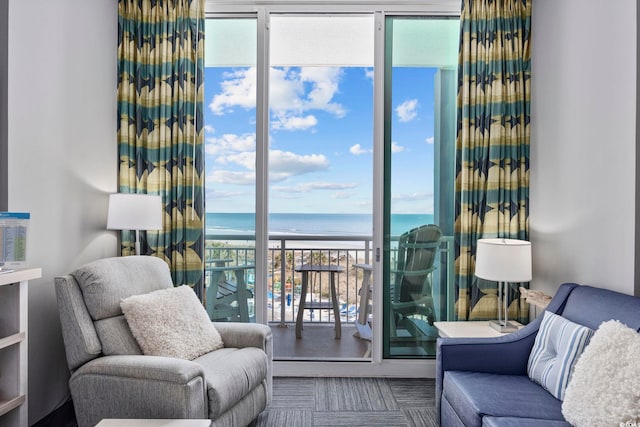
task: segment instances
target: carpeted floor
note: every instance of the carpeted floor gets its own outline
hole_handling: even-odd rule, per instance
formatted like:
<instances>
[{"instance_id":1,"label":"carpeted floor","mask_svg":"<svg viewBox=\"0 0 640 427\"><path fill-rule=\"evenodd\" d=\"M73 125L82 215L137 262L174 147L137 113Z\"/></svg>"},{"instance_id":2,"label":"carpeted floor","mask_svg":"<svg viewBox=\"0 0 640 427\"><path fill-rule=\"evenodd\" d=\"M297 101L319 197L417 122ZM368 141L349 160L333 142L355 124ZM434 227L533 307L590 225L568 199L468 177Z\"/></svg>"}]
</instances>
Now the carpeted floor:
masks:
<instances>
[{"instance_id":1,"label":"carpeted floor","mask_svg":"<svg viewBox=\"0 0 640 427\"><path fill-rule=\"evenodd\" d=\"M375 426L398 427L402 426L437 427L434 404L435 394L435 384L433 379L360 378L275 378L273 388L274 399L271 406L253 423L251 427L314 427L337 426L364 427Z\"/></svg>"},{"instance_id":2,"label":"carpeted floor","mask_svg":"<svg viewBox=\"0 0 640 427\"><path fill-rule=\"evenodd\" d=\"M331 426L372 427L376 426L395 427L438 427L435 417L434 401L435 397L435 384L433 379L359 378L293 378L279 377L274 379L273 388L273 401L270 407L252 423L250 427L320 427ZM56 411L55 416L50 416L34 425L38 427L77 427L70 400L63 411Z\"/></svg>"}]
</instances>

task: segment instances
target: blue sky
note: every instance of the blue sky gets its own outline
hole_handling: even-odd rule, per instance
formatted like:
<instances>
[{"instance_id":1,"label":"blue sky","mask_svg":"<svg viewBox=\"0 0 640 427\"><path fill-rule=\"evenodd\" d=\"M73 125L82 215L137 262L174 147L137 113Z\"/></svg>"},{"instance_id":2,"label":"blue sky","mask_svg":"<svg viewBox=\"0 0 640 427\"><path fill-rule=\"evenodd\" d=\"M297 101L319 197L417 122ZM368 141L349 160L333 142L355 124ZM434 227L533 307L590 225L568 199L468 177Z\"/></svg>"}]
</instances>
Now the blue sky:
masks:
<instances>
[{"instance_id":1,"label":"blue sky","mask_svg":"<svg viewBox=\"0 0 640 427\"><path fill-rule=\"evenodd\" d=\"M371 68L349 67L277 67L271 69L270 88L269 206L272 213L371 213L372 206L373 130L373 72ZM210 68L205 69L205 94L206 207L208 212L253 212L255 204L255 95L256 91L255 68ZM433 213L433 109L433 80L436 70L432 68L397 68L393 70L392 169L392 213Z\"/></svg>"}]
</instances>

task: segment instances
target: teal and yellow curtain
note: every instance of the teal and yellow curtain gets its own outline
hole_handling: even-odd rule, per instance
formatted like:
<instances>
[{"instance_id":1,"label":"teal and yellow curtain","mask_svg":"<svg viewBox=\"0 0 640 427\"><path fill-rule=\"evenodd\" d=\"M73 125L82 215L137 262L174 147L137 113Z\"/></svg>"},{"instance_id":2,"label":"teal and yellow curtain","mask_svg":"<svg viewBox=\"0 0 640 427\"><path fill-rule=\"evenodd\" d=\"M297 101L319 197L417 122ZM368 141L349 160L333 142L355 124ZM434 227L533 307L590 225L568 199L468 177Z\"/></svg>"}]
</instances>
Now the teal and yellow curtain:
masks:
<instances>
[{"instance_id":1,"label":"teal and yellow curtain","mask_svg":"<svg viewBox=\"0 0 640 427\"><path fill-rule=\"evenodd\" d=\"M170 266L175 285L190 285L200 295L202 291L204 264L204 206L203 95L204 35L204 0L118 0L118 121L117 132L119 152L119 191L123 193L140 193L161 195L164 207L163 229L159 232L151 231L141 234L142 252L165 259ZM131 233L122 233L122 255L134 254Z\"/></svg>"},{"instance_id":2,"label":"teal and yellow curtain","mask_svg":"<svg viewBox=\"0 0 640 427\"><path fill-rule=\"evenodd\" d=\"M455 201L456 219L455 224L456 260L455 264L457 292L456 311L458 320L493 319L497 315L496 283L474 278L474 267L476 243L479 238L501 237L528 240L529 193L530 91L531 70L530 51L531 17L532 0L462 0L458 78L457 121ZM511 291L510 318L527 321L527 312L518 304L517 289Z\"/></svg>"}]
</instances>

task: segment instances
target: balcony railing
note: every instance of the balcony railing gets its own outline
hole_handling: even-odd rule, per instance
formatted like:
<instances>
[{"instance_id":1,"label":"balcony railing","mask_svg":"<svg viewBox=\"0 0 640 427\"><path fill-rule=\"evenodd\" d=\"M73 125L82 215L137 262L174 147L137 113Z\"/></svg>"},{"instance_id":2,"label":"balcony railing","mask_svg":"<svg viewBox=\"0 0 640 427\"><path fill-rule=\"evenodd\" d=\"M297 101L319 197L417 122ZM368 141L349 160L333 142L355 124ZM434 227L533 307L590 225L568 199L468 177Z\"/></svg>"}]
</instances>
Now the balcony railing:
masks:
<instances>
[{"instance_id":1,"label":"balcony railing","mask_svg":"<svg viewBox=\"0 0 640 427\"><path fill-rule=\"evenodd\" d=\"M362 285L363 271L353 265L361 263L370 264L372 259L371 240L370 236L298 235L269 235L267 291L267 321L283 324L295 322L300 296L302 275L294 270L296 266L307 263L326 265L339 265L344 269L337 277L336 289L340 306L341 320L345 322L352 322L356 320L361 309L360 305L359 290ZM439 251L436 270L432 279L437 320L453 320L454 299L453 274L454 257L452 237L444 237ZM215 260L227 260L230 265L255 265L254 235L233 235L207 234L206 239L206 261L211 264ZM309 294L311 301L322 302L330 302L329 277L327 273L309 273ZM333 312L329 310L306 310L304 322L325 323L333 323ZM251 294L255 296L255 269L246 269L244 279ZM391 264L395 265L397 252L396 239L392 239ZM251 297L248 302L250 316L253 316L255 302ZM206 277L208 287L210 277Z\"/></svg>"}]
</instances>

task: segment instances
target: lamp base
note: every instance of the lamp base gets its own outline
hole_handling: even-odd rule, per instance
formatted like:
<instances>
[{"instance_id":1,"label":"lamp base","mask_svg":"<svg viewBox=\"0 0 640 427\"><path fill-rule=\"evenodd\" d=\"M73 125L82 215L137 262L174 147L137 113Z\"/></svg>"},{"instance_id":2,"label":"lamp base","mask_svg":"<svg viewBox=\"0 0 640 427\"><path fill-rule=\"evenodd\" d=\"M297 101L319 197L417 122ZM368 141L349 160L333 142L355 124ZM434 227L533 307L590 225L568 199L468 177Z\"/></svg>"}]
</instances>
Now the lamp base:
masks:
<instances>
[{"instance_id":1,"label":"lamp base","mask_svg":"<svg viewBox=\"0 0 640 427\"><path fill-rule=\"evenodd\" d=\"M503 322L495 321L491 321L490 324L491 327L501 333L509 333L514 332L518 330L518 328L514 323L502 321Z\"/></svg>"}]
</instances>

